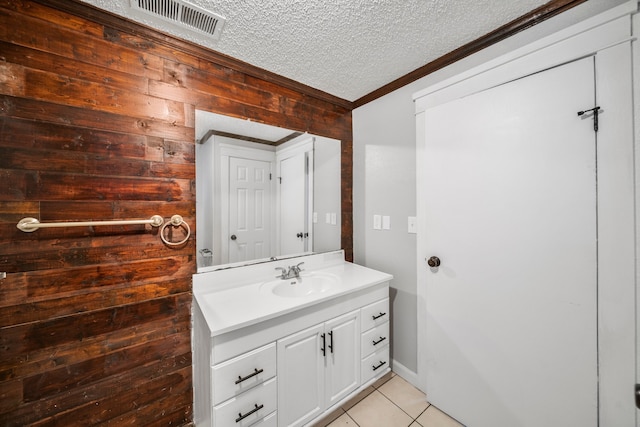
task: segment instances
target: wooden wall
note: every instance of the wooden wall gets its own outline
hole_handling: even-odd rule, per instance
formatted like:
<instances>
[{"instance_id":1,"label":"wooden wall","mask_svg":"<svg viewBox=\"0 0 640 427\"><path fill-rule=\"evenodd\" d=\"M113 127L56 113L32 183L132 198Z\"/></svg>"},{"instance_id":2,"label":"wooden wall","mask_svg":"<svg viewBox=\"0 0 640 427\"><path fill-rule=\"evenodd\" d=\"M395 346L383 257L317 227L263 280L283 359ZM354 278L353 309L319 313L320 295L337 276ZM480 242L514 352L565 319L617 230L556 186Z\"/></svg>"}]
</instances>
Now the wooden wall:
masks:
<instances>
[{"instance_id":1,"label":"wooden wall","mask_svg":"<svg viewBox=\"0 0 640 427\"><path fill-rule=\"evenodd\" d=\"M343 245L351 258L351 109L348 103L173 38L130 23L73 0L0 0L0 270L9 273L0 283L0 425L187 425L192 420L192 394L190 332L191 275L195 270L195 237L175 249L162 244L157 230L147 225L43 229L29 234L16 229L16 222L26 216L44 221L129 219L181 214L195 232L194 109L238 116L343 140ZM182 238L182 229L175 229L174 239Z\"/></svg>"}]
</instances>

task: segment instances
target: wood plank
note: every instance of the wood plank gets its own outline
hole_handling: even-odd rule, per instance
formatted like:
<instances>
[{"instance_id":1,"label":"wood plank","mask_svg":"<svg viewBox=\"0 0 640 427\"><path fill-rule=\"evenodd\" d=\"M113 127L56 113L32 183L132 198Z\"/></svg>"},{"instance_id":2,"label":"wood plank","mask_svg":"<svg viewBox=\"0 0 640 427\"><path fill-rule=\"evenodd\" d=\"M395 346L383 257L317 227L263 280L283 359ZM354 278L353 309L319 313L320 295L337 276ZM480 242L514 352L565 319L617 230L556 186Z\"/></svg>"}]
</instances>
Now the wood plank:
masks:
<instances>
[{"instance_id":1,"label":"wood plank","mask_svg":"<svg viewBox=\"0 0 640 427\"><path fill-rule=\"evenodd\" d=\"M47 347L31 350L28 357L18 354L14 354L0 361L0 380L19 379L42 373L59 366L64 366L79 363L85 360L109 354L111 352L144 342L153 341L174 334L188 334L190 329L190 312L186 305L180 309L177 315L158 319L128 328L121 328L108 333L85 339L81 344L73 342L58 345L53 348ZM183 302L186 297L182 297Z\"/></svg>"},{"instance_id":2,"label":"wood plank","mask_svg":"<svg viewBox=\"0 0 640 427\"><path fill-rule=\"evenodd\" d=\"M190 291L191 278L181 278L172 280L164 280L136 285L130 285L125 288L119 287L112 288L103 286L99 293L87 293L39 301L27 301L8 307L0 307L0 327L10 326L18 324L35 322L42 320L102 309L107 306L115 306L141 302L152 299L162 298L176 294Z\"/></svg>"},{"instance_id":3,"label":"wood plank","mask_svg":"<svg viewBox=\"0 0 640 427\"><path fill-rule=\"evenodd\" d=\"M14 64L37 70L51 70L60 75L92 82L111 87L143 94L148 94L148 77L111 70L107 71L102 67L42 51L6 42L0 40L0 51L5 62Z\"/></svg>"},{"instance_id":4,"label":"wood plank","mask_svg":"<svg viewBox=\"0 0 640 427\"><path fill-rule=\"evenodd\" d=\"M6 62L0 62L0 93L15 96L20 96L24 95L25 89L25 83L26 79L25 74L25 69L19 65Z\"/></svg>"},{"instance_id":5,"label":"wood plank","mask_svg":"<svg viewBox=\"0 0 640 427\"><path fill-rule=\"evenodd\" d=\"M81 314L50 319L43 321L7 327L2 329L0 353L3 361L34 350L54 347L73 342L79 343L86 339L118 330L140 325L169 316L177 316L179 302L177 295L165 298L105 309Z\"/></svg>"},{"instance_id":6,"label":"wood plank","mask_svg":"<svg viewBox=\"0 0 640 427\"><path fill-rule=\"evenodd\" d=\"M177 59L169 58L162 52L167 49L158 50L158 55L166 58L164 64L164 72L162 81L180 87L184 86L181 77L187 73L196 70L201 73L205 73L211 77L241 84L246 84L248 77L247 75L229 67L219 65L201 58L183 54ZM280 90L285 90L289 93L294 94L300 94L298 92L280 87ZM253 87L260 87L259 85Z\"/></svg>"},{"instance_id":7,"label":"wood plank","mask_svg":"<svg viewBox=\"0 0 640 427\"><path fill-rule=\"evenodd\" d=\"M3 184L0 188L0 200L13 202L20 201L25 201L27 198L28 187L37 179L37 175L35 172L19 171L0 169L0 180ZM0 156L3 156L4 150L0 146Z\"/></svg>"},{"instance_id":8,"label":"wood plank","mask_svg":"<svg viewBox=\"0 0 640 427\"><path fill-rule=\"evenodd\" d=\"M165 281L169 283L182 277L189 277L193 272L193 267L188 256L175 256L173 257L131 261L110 265L86 266L53 270L24 272L8 274L0 289L0 308L15 309L15 306L57 299L61 299L103 292L114 292L122 290L125 295L129 294L128 289L137 286L149 285L159 287L161 292L166 292L167 288ZM17 321L17 317L3 322L1 324L10 325ZM121 298L116 294L113 298ZM90 299L96 295L89 295ZM75 306L74 312L78 310Z\"/></svg>"},{"instance_id":9,"label":"wood plank","mask_svg":"<svg viewBox=\"0 0 640 427\"><path fill-rule=\"evenodd\" d=\"M17 202L3 201L0 205L0 223L4 222L15 223L26 216L34 217L39 215L40 209L40 202Z\"/></svg>"},{"instance_id":10,"label":"wood plank","mask_svg":"<svg viewBox=\"0 0 640 427\"><path fill-rule=\"evenodd\" d=\"M193 273L191 264L186 256L174 256L174 257L143 260L137 260L110 265L88 266L55 270L50 270L46 272L32 272L26 273L25 281L28 289L24 302L44 301L54 297L58 298L71 296L82 295L105 291L127 290L131 287L151 284L165 288L173 281L185 278L189 281L189 275ZM177 288L179 292L189 291L187 289ZM162 283L167 280L166 286Z\"/></svg>"},{"instance_id":11,"label":"wood plank","mask_svg":"<svg viewBox=\"0 0 640 427\"><path fill-rule=\"evenodd\" d=\"M149 214L158 214L168 219L175 214L180 214L187 220L191 221L190 225L194 228L195 220L195 198L182 201L172 201L170 205L165 201L117 201L115 207L115 212L122 218L126 218L139 217L141 213L145 212L145 216Z\"/></svg>"},{"instance_id":12,"label":"wood plank","mask_svg":"<svg viewBox=\"0 0 640 427\"><path fill-rule=\"evenodd\" d=\"M195 175L195 163L191 164L182 164L165 162L161 163L155 162L149 164L149 176L160 178L172 178L172 177L184 179L192 179Z\"/></svg>"},{"instance_id":13,"label":"wood plank","mask_svg":"<svg viewBox=\"0 0 640 427\"><path fill-rule=\"evenodd\" d=\"M25 68L24 75L25 82L24 97L33 99L50 101L66 105L114 113L159 119L179 125L184 125L184 108L182 103L171 100L115 88L102 84L49 72Z\"/></svg>"},{"instance_id":14,"label":"wood plank","mask_svg":"<svg viewBox=\"0 0 640 427\"><path fill-rule=\"evenodd\" d=\"M118 412L123 409L127 409L131 406L123 406L117 398L122 397L133 404L139 400L160 401L169 394L174 394L170 389L179 385L189 387L191 383L190 379L185 379L184 375L191 370L187 366L191 364L190 352L178 356L161 360L133 371L111 377L99 382L81 386L64 393L22 405L14 410L11 418L4 419L8 425L22 426L27 425L49 424L59 414L60 418L68 416L69 412L77 411L75 417L93 417L100 420L102 411L96 411L96 407L104 407L105 411ZM65 425L53 421L52 425ZM173 374L180 371L179 377ZM0 414L0 422L4 416Z\"/></svg>"},{"instance_id":15,"label":"wood plank","mask_svg":"<svg viewBox=\"0 0 640 427\"><path fill-rule=\"evenodd\" d=\"M107 176L154 177L159 178L163 177L192 180L195 175L195 163L185 164L166 162L152 162L133 160L126 160L115 158L105 158L100 155L72 152L66 152L53 157L51 152L39 150L3 148L3 155L0 159L0 168L18 170L38 170L42 172L55 172L69 174L81 174ZM180 159L178 153L173 152L173 159Z\"/></svg>"},{"instance_id":16,"label":"wood plank","mask_svg":"<svg viewBox=\"0 0 640 427\"><path fill-rule=\"evenodd\" d=\"M4 8L0 8L0 40L11 42L18 45L47 52L108 69L158 80L162 78L163 63L162 58L132 49L122 47L114 51L114 45L105 40L91 37L48 22L42 19L33 18L23 14L14 12ZM75 43L81 38L82 43Z\"/></svg>"},{"instance_id":17,"label":"wood plank","mask_svg":"<svg viewBox=\"0 0 640 427\"><path fill-rule=\"evenodd\" d=\"M9 272L6 278L1 281L0 292L0 307L7 307L19 304L25 301L28 295L28 290L27 281L24 273L15 273Z\"/></svg>"},{"instance_id":18,"label":"wood plank","mask_svg":"<svg viewBox=\"0 0 640 427\"><path fill-rule=\"evenodd\" d=\"M136 409L97 425L99 426L128 425L136 424L140 418L144 419L145 426L150 427L157 427L173 425L193 425L189 423L192 417L192 391L182 391L180 395L177 390L172 389L175 393L166 397L156 405L150 404L144 407ZM170 409L162 411L157 410L157 406Z\"/></svg>"},{"instance_id":19,"label":"wood plank","mask_svg":"<svg viewBox=\"0 0 640 427\"><path fill-rule=\"evenodd\" d=\"M82 153L89 153L103 157L121 159L138 159L152 161L165 161L164 144L162 138L156 137L70 126L54 123L29 120L0 116L0 125L4 131L0 135L0 149L11 148L28 148L40 150L54 157L70 151Z\"/></svg>"},{"instance_id":20,"label":"wood plank","mask_svg":"<svg viewBox=\"0 0 640 427\"><path fill-rule=\"evenodd\" d=\"M42 229L32 233L24 233L16 229L16 238L23 237L17 233L28 234L39 233L34 243L24 244L29 241L24 237L20 240L2 244L8 250L0 254L0 263L7 273L77 267L77 266L119 263L133 261L141 259L160 258L168 256L193 256L195 237L193 233L186 245L168 247L162 243L158 235L159 230L147 230L129 235L124 235L122 230L111 231L111 235L105 233L98 238L89 240L84 236L46 239ZM48 229L52 233L56 230L60 233L65 233L64 229Z\"/></svg>"},{"instance_id":21,"label":"wood plank","mask_svg":"<svg viewBox=\"0 0 640 427\"><path fill-rule=\"evenodd\" d=\"M88 404L81 409L55 417L50 421L55 421L56 425L68 425L79 421L84 425L141 425L150 426L159 422L169 424L188 421L191 414L190 404L192 391L188 387L191 383L191 372L189 367L172 372L168 375L140 385L134 388L127 388L125 392L118 395L108 401L98 402L102 410L98 412ZM92 402L93 406L96 407L96 402Z\"/></svg>"},{"instance_id":22,"label":"wood plank","mask_svg":"<svg viewBox=\"0 0 640 427\"><path fill-rule=\"evenodd\" d=\"M49 397L73 388L77 384L84 384L128 371L133 371L137 368L152 362L166 358L181 355L190 351L189 337L182 335L172 335L154 341L128 347L112 353L71 365L64 366L23 379L23 398L25 403Z\"/></svg>"},{"instance_id":23,"label":"wood plank","mask_svg":"<svg viewBox=\"0 0 640 427\"><path fill-rule=\"evenodd\" d=\"M247 103L274 111L279 111L280 95L276 96L271 92L262 89L249 86L233 81L222 79L200 70L184 67L172 70L171 81L169 82L150 80L149 85L149 94L182 102L190 102L189 94L194 91L231 99L243 99Z\"/></svg>"},{"instance_id":24,"label":"wood plank","mask_svg":"<svg viewBox=\"0 0 640 427\"><path fill-rule=\"evenodd\" d=\"M139 178L127 177L117 177L111 176L107 177L49 173L40 173L37 182L28 182L26 195L29 200L154 200L176 201L195 200L191 190L191 181L183 179L156 179L143 177Z\"/></svg>"},{"instance_id":25,"label":"wood plank","mask_svg":"<svg viewBox=\"0 0 640 427\"><path fill-rule=\"evenodd\" d=\"M78 107L61 105L44 101L36 101L29 99L0 95L0 116L35 120L53 123L62 123L76 127L127 133L137 135L147 135L162 138L187 141L195 140L194 128L182 126L176 123L156 119L139 117L135 115L125 115L87 109Z\"/></svg>"},{"instance_id":26,"label":"wood plank","mask_svg":"<svg viewBox=\"0 0 640 427\"><path fill-rule=\"evenodd\" d=\"M100 37L103 32L103 26L97 23L92 22L46 6L31 2L20 0L0 0L0 7L8 9L23 15L27 15L39 19L45 16L47 22L55 23L56 26L60 26L84 34L96 37Z\"/></svg>"},{"instance_id":27,"label":"wood plank","mask_svg":"<svg viewBox=\"0 0 640 427\"><path fill-rule=\"evenodd\" d=\"M163 153L164 155L162 161L170 163L181 163L189 165L195 165L195 145L193 140L187 142L165 139L163 145ZM195 177L195 171L194 169L192 177Z\"/></svg>"},{"instance_id":28,"label":"wood plank","mask_svg":"<svg viewBox=\"0 0 640 427\"><path fill-rule=\"evenodd\" d=\"M37 218L42 222L73 221L91 221L125 219L116 214L116 211L118 202L110 201L84 201L67 200L63 201L40 201L41 213ZM144 218L148 215L143 215L138 218Z\"/></svg>"}]
</instances>

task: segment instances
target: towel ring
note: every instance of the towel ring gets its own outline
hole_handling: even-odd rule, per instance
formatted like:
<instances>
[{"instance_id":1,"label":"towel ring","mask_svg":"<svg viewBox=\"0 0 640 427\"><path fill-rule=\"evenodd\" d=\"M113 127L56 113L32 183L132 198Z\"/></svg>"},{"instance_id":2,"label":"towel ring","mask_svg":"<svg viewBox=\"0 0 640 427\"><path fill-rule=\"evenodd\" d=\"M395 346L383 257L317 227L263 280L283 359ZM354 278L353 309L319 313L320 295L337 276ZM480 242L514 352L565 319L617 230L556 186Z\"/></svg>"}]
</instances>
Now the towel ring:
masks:
<instances>
[{"instance_id":1,"label":"towel ring","mask_svg":"<svg viewBox=\"0 0 640 427\"><path fill-rule=\"evenodd\" d=\"M191 233L189 225L183 220L182 216L176 214L172 216L170 220L165 222L162 226L160 230L160 237L164 243L170 246L177 246L185 243L189 238ZM176 242L172 242L168 241L165 237L164 230L168 225L172 225L176 227L183 225L187 232L186 236L183 240Z\"/></svg>"}]
</instances>

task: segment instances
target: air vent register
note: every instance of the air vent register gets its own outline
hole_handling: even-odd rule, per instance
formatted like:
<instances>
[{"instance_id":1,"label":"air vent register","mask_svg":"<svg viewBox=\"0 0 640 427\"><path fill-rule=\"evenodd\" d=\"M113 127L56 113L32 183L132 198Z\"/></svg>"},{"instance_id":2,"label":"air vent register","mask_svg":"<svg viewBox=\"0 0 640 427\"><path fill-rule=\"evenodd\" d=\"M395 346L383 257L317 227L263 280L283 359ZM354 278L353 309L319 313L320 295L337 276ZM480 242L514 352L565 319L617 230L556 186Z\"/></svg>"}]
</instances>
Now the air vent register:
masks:
<instances>
[{"instance_id":1,"label":"air vent register","mask_svg":"<svg viewBox=\"0 0 640 427\"><path fill-rule=\"evenodd\" d=\"M215 40L219 39L225 22L225 18L221 16L182 0L130 0L131 12L135 13L139 13L147 17L152 16L173 24L178 28L194 31L200 34L206 34L210 36Z\"/></svg>"}]
</instances>

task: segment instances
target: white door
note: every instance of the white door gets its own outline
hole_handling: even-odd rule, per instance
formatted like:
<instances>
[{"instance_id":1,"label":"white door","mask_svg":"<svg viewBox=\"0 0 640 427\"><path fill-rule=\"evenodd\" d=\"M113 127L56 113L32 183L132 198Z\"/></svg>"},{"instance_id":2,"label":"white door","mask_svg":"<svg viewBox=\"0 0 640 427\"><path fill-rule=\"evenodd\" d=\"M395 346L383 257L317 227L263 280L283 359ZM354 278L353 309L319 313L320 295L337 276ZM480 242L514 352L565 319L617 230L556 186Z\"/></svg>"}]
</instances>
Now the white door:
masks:
<instances>
[{"instance_id":1,"label":"white door","mask_svg":"<svg viewBox=\"0 0 640 427\"><path fill-rule=\"evenodd\" d=\"M576 112L594 107L594 60L589 57L426 110L425 183L426 220L425 245L430 256L437 256L442 264L427 273L426 308L426 364L426 390L430 402L468 426L597 426L598 383L597 358L596 148L592 117L579 118Z\"/></svg>"},{"instance_id":2,"label":"white door","mask_svg":"<svg viewBox=\"0 0 640 427\"><path fill-rule=\"evenodd\" d=\"M360 330L358 326L360 321L359 310L341 316L326 323L326 345L327 349L325 361L326 365L325 386L327 396L326 408L332 406L358 387L360 380Z\"/></svg>"},{"instance_id":3,"label":"white door","mask_svg":"<svg viewBox=\"0 0 640 427\"><path fill-rule=\"evenodd\" d=\"M286 427L301 426L318 415L323 411L325 358L322 349L326 342L326 335L324 335L324 324L320 324L277 341L278 402L278 426Z\"/></svg>"},{"instance_id":4,"label":"white door","mask_svg":"<svg viewBox=\"0 0 640 427\"><path fill-rule=\"evenodd\" d=\"M283 159L280 163L280 174L279 178L280 186L280 254L295 254L307 251L306 243L308 234L306 223L307 214L306 209L308 193L307 169L307 156L304 151L293 156Z\"/></svg>"},{"instance_id":5,"label":"white door","mask_svg":"<svg viewBox=\"0 0 640 427\"><path fill-rule=\"evenodd\" d=\"M270 239L271 203L270 162L236 157L229 157L229 262L236 262L269 257L271 249Z\"/></svg>"}]
</instances>

